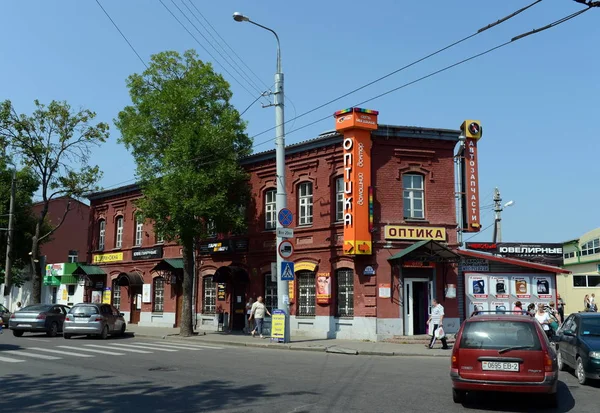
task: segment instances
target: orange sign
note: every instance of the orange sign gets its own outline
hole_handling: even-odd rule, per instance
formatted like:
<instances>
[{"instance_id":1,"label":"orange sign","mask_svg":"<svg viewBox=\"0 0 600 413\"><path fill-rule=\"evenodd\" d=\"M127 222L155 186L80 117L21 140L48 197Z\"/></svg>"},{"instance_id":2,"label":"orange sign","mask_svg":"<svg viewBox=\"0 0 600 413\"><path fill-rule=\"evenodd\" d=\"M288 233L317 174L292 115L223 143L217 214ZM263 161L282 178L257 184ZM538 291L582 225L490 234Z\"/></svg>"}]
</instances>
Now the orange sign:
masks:
<instances>
[{"instance_id":1,"label":"orange sign","mask_svg":"<svg viewBox=\"0 0 600 413\"><path fill-rule=\"evenodd\" d=\"M464 210L463 214L464 218L464 232L478 232L481 230L479 189L478 176L478 162L477 143L482 135L482 128L478 121L467 120L460 126L465 136L465 145L463 155L464 200L463 205Z\"/></svg>"},{"instance_id":2,"label":"orange sign","mask_svg":"<svg viewBox=\"0 0 600 413\"><path fill-rule=\"evenodd\" d=\"M294 302L295 283L293 280L288 282L288 294L290 302Z\"/></svg>"},{"instance_id":3,"label":"orange sign","mask_svg":"<svg viewBox=\"0 0 600 413\"><path fill-rule=\"evenodd\" d=\"M343 144L344 188L344 242L343 249L345 255L372 255L372 240L369 228L369 190L371 183L371 131L377 129L377 111L357 108L350 108L335 113L336 125L336 130L343 133L344 137Z\"/></svg>"}]
</instances>

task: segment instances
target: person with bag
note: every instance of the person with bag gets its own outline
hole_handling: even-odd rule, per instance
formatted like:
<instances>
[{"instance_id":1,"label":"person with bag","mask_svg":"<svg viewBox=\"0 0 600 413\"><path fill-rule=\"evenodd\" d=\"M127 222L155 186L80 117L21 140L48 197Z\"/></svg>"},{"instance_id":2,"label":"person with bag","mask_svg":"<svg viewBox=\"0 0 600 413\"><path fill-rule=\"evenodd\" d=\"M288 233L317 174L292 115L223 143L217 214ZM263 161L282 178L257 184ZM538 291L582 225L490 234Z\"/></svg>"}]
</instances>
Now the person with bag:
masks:
<instances>
[{"instance_id":1,"label":"person with bag","mask_svg":"<svg viewBox=\"0 0 600 413\"><path fill-rule=\"evenodd\" d=\"M265 313L271 316L271 314L266 307L263 302L263 297L259 296L252 306L250 315L249 320L254 319L255 323L255 328L251 333L253 338L258 330L260 338L264 338L263 335L263 330Z\"/></svg>"},{"instance_id":2,"label":"person with bag","mask_svg":"<svg viewBox=\"0 0 600 413\"><path fill-rule=\"evenodd\" d=\"M432 336L430 343L427 347L431 349L435 343L436 339L440 339L442 343L442 349L449 349L443 328L444 311L444 307L439 303L437 299L433 299L432 302L433 307L431 311L431 315L427 322L429 326L429 332Z\"/></svg>"}]
</instances>

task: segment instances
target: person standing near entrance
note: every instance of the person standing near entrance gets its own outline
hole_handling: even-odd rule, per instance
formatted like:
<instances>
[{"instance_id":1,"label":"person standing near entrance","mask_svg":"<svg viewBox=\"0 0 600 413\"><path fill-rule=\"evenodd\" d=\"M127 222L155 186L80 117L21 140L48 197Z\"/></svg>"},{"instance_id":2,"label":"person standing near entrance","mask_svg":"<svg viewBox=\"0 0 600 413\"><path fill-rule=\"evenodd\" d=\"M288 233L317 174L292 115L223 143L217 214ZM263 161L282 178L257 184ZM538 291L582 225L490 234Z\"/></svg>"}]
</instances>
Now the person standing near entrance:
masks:
<instances>
[{"instance_id":1,"label":"person standing near entrance","mask_svg":"<svg viewBox=\"0 0 600 413\"><path fill-rule=\"evenodd\" d=\"M262 333L263 331L265 313L271 316L271 313L267 309L263 302L263 297L259 296L256 302L252 305L251 309L251 313L248 319L250 320L253 318L255 322L255 327L252 332L253 338L258 330L260 338L264 338Z\"/></svg>"},{"instance_id":2,"label":"person standing near entrance","mask_svg":"<svg viewBox=\"0 0 600 413\"><path fill-rule=\"evenodd\" d=\"M443 326L444 312L444 307L439 303L437 299L433 299L432 302L433 306L430 317L427 322L430 327L429 331L432 336L430 343L428 346L429 348L433 348L433 344L435 340L435 333L438 328ZM442 349L448 349L447 341L445 336L441 339L442 345Z\"/></svg>"},{"instance_id":3,"label":"person standing near entrance","mask_svg":"<svg viewBox=\"0 0 600 413\"><path fill-rule=\"evenodd\" d=\"M560 294L557 294L557 306L558 314L560 318L559 322L562 324L564 321L564 307L566 303L564 301L561 297Z\"/></svg>"},{"instance_id":4,"label":"person standing near entrance","mask_svg":"<svg viewBox=\"0 0 600 413\"><path fill-rule=\"evenodd\" d=\"M247 302L245 307L246 311L246 319L244 331L246 334L250 333L252 324L253 324L251 318L253 302L253 299L250 297Z\"/></svg>"}]
</instances>

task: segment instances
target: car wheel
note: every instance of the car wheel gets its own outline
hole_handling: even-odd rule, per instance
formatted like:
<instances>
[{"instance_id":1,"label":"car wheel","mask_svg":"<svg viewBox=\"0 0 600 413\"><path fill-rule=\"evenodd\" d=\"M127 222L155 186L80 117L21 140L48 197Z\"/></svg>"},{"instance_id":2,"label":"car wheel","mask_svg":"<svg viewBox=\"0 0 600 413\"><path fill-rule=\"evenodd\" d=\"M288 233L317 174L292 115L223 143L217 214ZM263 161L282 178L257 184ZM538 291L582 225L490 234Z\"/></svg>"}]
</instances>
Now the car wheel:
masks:
<instances>
[{"instance_id":1,"label":"car wheel","mask_svg":"<svg viewBox=\"0 0 600 413\"><path fill-rule=\"evenodd\" d=\"M587 379L583 365L582 359L579 356L576 361L576 368L575 370L578 381L580 385L585 385L587 381Z\"/></svg>"},{"instance_id":2,"label":"car wheel","mask_svg":"<svg viewBox=\"0 0 600 413\"><path fill-rule=\"evenodd\" d=\"M452 389L452 391L453 401L456 403L463 403L465 398L466 392L463 390Z\"/></svg>"},{"instance_id":3,"label":"car wheel","mask_svg":"<svg viewBox=\"0 0 600 413\"><path fill-rule=\"evenodd\" d=\"M120 336L124 336L125 334L126 329L126 325L124 324L123 324L120 330L119 334Z\"/></svg>"},{"instance_id":4,"label":"car wheel","mask_svg":"<svg viewBox=\"0 0 600 413\"><path fill-rule=\"evenodd\" d=\"M563 360L560 349L558 349L556 350L557 354L557 362L558 368L560 371L564 371L566 368L566 367Z\"/></svg>"},{"instance_id":5,"label":"car wheel","mask_svg":"<svg viewBox=\"0 0 600 413\"><path fill-rule=\"evenodd\" d=\"M63 336L65 339L71 339L72 335L67 333L64 333Z\"/></svg>"},{"instance_id":6,"label":"car wheel","mask_svg":"<svg viewBox=\"0 0 600 413\"><path fill-rule=\"evenodd\" d=\"M58 333L58 325L56 322L52 322L52 323L49 330L46 332L47 336L52 337L56 337Z\"/></svg>"},{"instance_id":7,"label":"car wheel","mask_svg":"<svg viewBox=\"0 0 600 413\"><path fill-rule=\"evenodd\" d=\"M23 331L13 330L13 334L15 337L19 337L23 336L24 332Z\"/></svg>"},{"instance_id":8,"label":"car wheel","mask_svg":"<svg viewBox=\"0 0 600 413\"><path fill-rule=\"evenodd\" d=\"M108 326L104 326L104 327L100 335L100 338L104 340L108 337Z\"/></svg>"}]
</instances>

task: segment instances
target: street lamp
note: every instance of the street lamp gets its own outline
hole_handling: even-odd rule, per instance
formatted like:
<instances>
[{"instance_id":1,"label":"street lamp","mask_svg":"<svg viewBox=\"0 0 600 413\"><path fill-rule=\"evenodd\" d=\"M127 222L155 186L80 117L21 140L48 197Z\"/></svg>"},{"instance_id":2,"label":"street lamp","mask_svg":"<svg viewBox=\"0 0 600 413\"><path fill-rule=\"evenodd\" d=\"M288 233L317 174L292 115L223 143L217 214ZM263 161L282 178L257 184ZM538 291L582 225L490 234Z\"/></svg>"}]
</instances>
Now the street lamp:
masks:
<instances>
[{"instance_id":1,"label":"street lamp","mask_svg":"<svg viewBox=\"0 0 600 413\"><path fill-rule=\"evenodd\" d=\"M502 202L499 189L495 187L494 196L494 201L495 207L494 205L495 217L494 228L493 241L494 243L502 241L501 222L501 213L505 207L509 207L514 205L514 201L511 200L502 205L501 200Z\"/></svg>"},{"instance_id":2,"label":"street lamp","mask_svg":"<svg viewBox=\"0 0 600 413\"><path fill-rule=\"evenodd\" d=\"M275 140L276 152L276 184L277 188L276 197L276 210L278 217L281 210L287 207L287 195L285 173L285 141L284 118L284 77L281 66L281 60L280 41L276 32L269 28L253 21L248 17L238 12L234 12L233 19L237 22L247 22L271 32L275 36L277 43L277 55L274 91L275 121L275 128L276 136ZM277 286L277 299L279 309L285 310L285 327L284 342L289 342L290 334L288 282L281 279L281 271L283 259L277 251L276 257ZM276 226L276 248L279 252L279 246L284 239L280 235L283 227L278 218Z\"/></svg>"}]
</instances>

